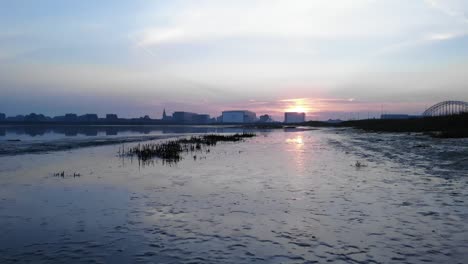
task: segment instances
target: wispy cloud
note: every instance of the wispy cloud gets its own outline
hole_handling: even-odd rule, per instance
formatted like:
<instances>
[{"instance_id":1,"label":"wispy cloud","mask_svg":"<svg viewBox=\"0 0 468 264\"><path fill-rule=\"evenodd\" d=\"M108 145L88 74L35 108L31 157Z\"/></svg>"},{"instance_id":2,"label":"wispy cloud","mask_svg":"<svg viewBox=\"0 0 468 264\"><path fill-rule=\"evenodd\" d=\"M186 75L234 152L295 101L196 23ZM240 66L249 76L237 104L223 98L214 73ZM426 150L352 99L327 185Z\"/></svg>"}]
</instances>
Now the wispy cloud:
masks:
<instances>
[{"instance_id":1,"label":"wispy cloud","mask_svg":"<svg viewBox=\"0 0 468 264\"><path fill-rule=\"evenodd\" d=\"M429 40L440 41L453 39L455 38L464 36L468 34L468 32L458 32L454 33L445 33L433 34L429 35L426 39Z\"/></svg>"},{"instance_id":2,"label":"wispy cloud","mask_svg":"<svg viewBox=\"0 0 468 264\"><path fill-rule=\"evenodd\" d=\"M145 29L137 33L139 37L138 46L155 46L170 43L175 43L232 37L281 37L304 38L332 38L380 35L387 33L376 27L371 20L380 19L372 14L372 6L374 1L368 0L315 1L301 0L290 1L282 0L260 1L205 1L204 4L188 5L176 14L172 15L166 26L156 25ZM356 13L369 15L365 17L356 17ZM386 30L393 30L389 24Z\"/></svg>"},{"instance_id":3,"label":"wispy cloud","mask_svg":"<svg viewBox=\"0 0 468 264\"><path fill-rule=\"evenodd\" d=\"M415 48L433 43L435 42L452 40L454 39L463 37L468 35L468 31L463 32L455 32L435 33L425 34L421 36L412 38L405 40L392 44L390 44L376 51L372 56L377 56L390 54L400 52L408 49Z\"/></svg>"},{"instance_id":4,"label":"wispy cloud","mask_svg":"<svg viewBox=\"0 0 468 264\"><path fill-rule=\"evenodd\" d=\"M445 1L437 0L424 0L430 7L440 11L448 16L455 18L465 23L468 23L468 18L465 14L467 5L466 1L461 0L463 1L443 0Z\"/></svg>"}]
</instances>

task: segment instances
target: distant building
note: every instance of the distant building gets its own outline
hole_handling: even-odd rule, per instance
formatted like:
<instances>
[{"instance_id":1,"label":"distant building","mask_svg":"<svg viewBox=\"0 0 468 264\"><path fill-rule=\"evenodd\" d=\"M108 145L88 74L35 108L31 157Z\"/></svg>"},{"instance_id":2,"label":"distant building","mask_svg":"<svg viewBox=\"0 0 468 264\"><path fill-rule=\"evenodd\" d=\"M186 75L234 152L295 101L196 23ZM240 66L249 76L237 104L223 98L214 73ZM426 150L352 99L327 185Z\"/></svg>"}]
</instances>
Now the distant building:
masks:
<instances>
[{"instance_id":1,"label":"distant building","mask_svg":"<svg viewBox=\"0 0 468 264\"><path fill-rule=\"evenodd\" d=\"M185 124L206 124L210 122L210 116L207 114L200 114L189 112L177 111L179 112L174 112L172 116L172 121L176 123Z\"/></svg>"},{"instance_id":2,"label":"distant building","mask_svg":"<svg viewBox=\"0 0 468 264\"><path fill-rule=\"evenodd\" d=\"M173 121L173 117L172 116L168 116L165 109L163 110L162 119L160 120L164 121L169 122Z\"/></svg>"},{"instance_id":3,"label":"distant building","mask_svg":"<svg viewBox=\"0 0 468 264\"><path fill-rule=\"evenodd\" d=\"M79 121L90 122L98 121L98 117L97 114L86 114L78 117Z\"/></svg>"},{"instance_id":4,"label":"distant building","mask_svg":"<svg viewBox=\"0 0 468 264\"><path fill-rule=\"evenodd\" d=\"M233 111L223 111L222 114L222 122L225 123L249 123L256 122L256 113L250 111L244 110L237 110Z\"/></svg>"},{"instance_id":5,"label":"distant building","mask_svg":"<svg viewBox=\"0 0 468 264\"><path fill-rule=\"evenodd\" d=\"M22 115L18 115L13 117L11 116L7 118L6 119L6 120L11 121L24 121L24 118L26 118Z\"/></svg>"},{"instance_id":6,"label":"distant building","mask_svg":"<svg viewBox=\"0 0 468 264\"><path fill-rule=\"evenodd\" d=\"M4 113L0 113L0 121L2 121L6 119L6 115Z\"/></svg>"},{"instance_id":7,"label":"distant building","mask_svg":"<svg viewBox=\"0 0 468 264\"><path fill-rule=\"evenodd\" d=\"M195 113L190 112L176 111L178 112L174 112L172 116L173 117L173 121L177 123L194 123L195 119L195 117L198 115Z\"/></svg>"},{"instance_id":8,"label":"distant building","mask_svg":"<svg viewBox=\"0 0 468 264\"><path fill-rule=\"evenodd\" d=\"M210 115L206 114L198 114L194 117L195 119L195 123L200 124L206 124L210 123Z\"/></svg>"},{"instance_id":9,"label":"distant building","mask_svg":"<svg viewBox=\"0 0 468 264\"><path fill-rule=\"evenodd\" d=\"M65 121L74 122L78 120L78 118L77 114L72 113L69 113L65 114L65 115L63 119Z\"/></svg>"},{"instance_id":10,"label":"distant building","mask_svg":"<svg viewBox=\"0 0 468 264\"><path fill-rule=\"evenodd\" d=\"M306 117L305 113L295 112L286 112L285 115L285 123L301 123L305 122L305 117Z\"/></svg>"},{"instance_id":11,"label":"distant building","mask_svg":"<svg viewBox=\"0 0 468 264\"><path fill-rule=\"evenodd\" d=\"M42 114L30 113L32 114L27 115L24 117L24 121L29 121L33 122L42 121L46 121L49 119Z\"/></svg>"},{"instance_id":12,"label":"distant building","mask_svg":"<svg viewBox=\"0 0 468 264\"><path fill-rule=\"evenodd\" d=\"M118 120L118 118L117 114L106 114L106 120L109 121L114 121Z\"/></svg>"}]
</instances>

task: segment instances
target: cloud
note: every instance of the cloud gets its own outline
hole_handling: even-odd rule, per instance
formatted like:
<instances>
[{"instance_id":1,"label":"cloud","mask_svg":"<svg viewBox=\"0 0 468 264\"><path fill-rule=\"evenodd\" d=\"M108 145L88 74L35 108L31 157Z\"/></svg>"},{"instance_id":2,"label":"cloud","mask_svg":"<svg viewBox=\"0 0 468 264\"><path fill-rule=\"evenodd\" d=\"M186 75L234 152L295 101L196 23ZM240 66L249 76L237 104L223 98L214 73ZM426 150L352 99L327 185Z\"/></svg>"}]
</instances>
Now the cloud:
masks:
<instances>
[{"instance_id":1,"label":"cloud","mask_svg":"<svg viewBox=\"0 0 468 264\"><path fill-rule=\"evenodd\" d=\"M141 38L138 43L138 46L144 46L142 47L150 46L156 44L175 42L182 41L186 35L183 29L177 28L151 28L143 31Z\"/></svg>"},{"instance_id":2,"label":"cloud","mask_svg":"<svg viewBox=\"0 0 468 264\"><path fill-rule=\"evenodd\" d=\"M192 5L187 4L175 14L171 15L169 21L164 22L165 26L159 25L151 26L137 33L139 46L156 46L171 43L180 43L223 38L258 37L313 38L333 38L378 35L386 34L390 32L396 33L398 29L394 25L398 23L389 23L373 13L373 5L374 1L368 0L315 1L301 0L288 1L284 0L260 0L258 1L201 1L205 4ZM384 9L380 12L386 13Z\"/></svg>"},{"instance_id":3,"label":"cloud","mask_svg":"<svg viewBox=\"0 0 468 264\"><path fill-rule=\"evenodd\" d=\"M453 39L455 38L464 36L468 34L467 32L455 32L457 33L449 32L451 33L446 33L432 34L427 37L427 40L434 41L440 41Z\"/></svg>"},{"instance_id":4,"label":"cloud","mask_svg":"<svg viewBox=\"0 0 468 264\"><path fill-rule=\"evenodd\" d=\"M447 0L442 1L438 0L424 0L430 7L435 9L447 15L448 16L453 17L464 23L468 23L468 17L463 13L467 11L468 6L466 2L466 0L463 4L463 0L459 1Z\"/></svg>"},{"instance_id":5,"label":"cloud","mask_svg":"<svg viewBox=\"0 0 468 264\"><path fill-rule=\"evenodd\" d=\"M390 1L354 0L319 0L315 1L297 0L218 1L200 1L195 5L186 2L173 13L158 15L165 18L164 23L155 23L133 34L136 46L153 55L158 53L158 49L182 44L209 43L217 48L231 48L222 55L226 57L231 53L244 51L238 58L245 60L263 58L269 55L275 58L283 55L287 61L292 58L290 51L309 57L315 61L322 56L329 60L323 52L330 50L332 55L336 53L344 53L341 59L350 56L359 56L363 64L366 58L371 60L375 57L390 54L439 41L446 41L467 35L466 25L467 19L462 12L468 7L460 1L439 1L435 0L411 1L394 0ZM359 50L352 50L344 46L334 52L329 44L344 43L348 41L357 41L370 46ZM226 46L225 39L239 44L233 47ZM245 51L252 52L253 56L246 55ZM280 42L279 39L288 39L288 42ZM430 10L439 10L439 15ZM446 15L455 19L446 19Z\"/></svg>"},{"instance_id":6,"label":"cloud","mask_svg":"<svg viewBox=\"0 0 468 264\"><path fill-rule=\"evenodd\" d=\"M468 31L463 32L462 30L458 32L432 33L423 35L418 37L415 37L392 44L386 46L374 52L371 56L372 57L397 53L406 50L419 47L430 44L436 42L453 40L454 39L463 37L468 35Z\"/></svg>"}]
</instances>

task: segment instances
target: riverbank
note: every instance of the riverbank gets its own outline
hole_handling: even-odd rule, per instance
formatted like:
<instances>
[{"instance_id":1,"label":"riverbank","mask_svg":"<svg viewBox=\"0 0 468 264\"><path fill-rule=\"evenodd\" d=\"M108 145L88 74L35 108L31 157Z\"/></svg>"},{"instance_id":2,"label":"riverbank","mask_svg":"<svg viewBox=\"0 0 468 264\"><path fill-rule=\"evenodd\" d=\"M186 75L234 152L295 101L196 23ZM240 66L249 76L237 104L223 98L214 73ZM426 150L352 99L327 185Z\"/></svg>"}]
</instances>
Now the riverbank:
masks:
<instances>
[{"instance_id":1,"label":"riverbank","mask_svg":"<svg viewBox=\"0 0 468 264\"><path fill-rule=\"evenodd\" d=\"M329 124L322 122L313 121L304 123L304 125L315 127L351 127L373 132L397 132L401 133L414 132L424 133L437 138L468 138L468 113L450 116L432 117L419 118L415 119L394 120L388 119L374 119L347 121L336 124Z\"/></svg>"}]
</instances>

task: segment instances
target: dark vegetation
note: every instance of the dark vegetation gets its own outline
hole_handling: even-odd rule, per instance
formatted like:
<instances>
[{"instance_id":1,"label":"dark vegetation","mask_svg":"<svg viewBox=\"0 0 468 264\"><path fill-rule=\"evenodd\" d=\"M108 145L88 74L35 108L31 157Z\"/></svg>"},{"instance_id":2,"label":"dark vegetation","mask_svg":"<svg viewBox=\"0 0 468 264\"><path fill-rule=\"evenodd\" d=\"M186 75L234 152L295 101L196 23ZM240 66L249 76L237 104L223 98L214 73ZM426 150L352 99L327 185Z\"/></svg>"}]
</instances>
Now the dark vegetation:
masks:
<instances>
[{"instance_id":1,"label":"dark vegetation","mask_svg":"<svg viewBox=\"0 0 468 264\"><path fill-rule=\"evenodd\" d=\"M285 127L285 125L281 123L277 123L271 122L273 123L256 123L246 124L240 125L243 127L241 128L254 129L281 129Z\"/></svg>"},{"instance_id":2,"label":"dark vegetation","mask_svg":"<svg viewBox=\"0 0 468 264\"><path fill-rule=\"evenodd\" d=\"M63 172L59 172L53 173L54 178L55 177L60 177L62 178L74 176L72 177L76 178L74 177L79 177L82 175L79 173L74 172L71 176L71 174L69 175L64 172L66 171L61 171Z\"/></svg>"},{"instance_id":3,"label":"dark vegetation","mask_svg":"<svg viewBox=\"0 0 468 264\"><path fill-rule=\"evenodd\" d=\"M184 153L203 151L207 153L211 150L206 147L214 146L219 142L236 142L244 140L246 138L251 138L257 136L252 133L241 133L243 134L225 135L211 134L199 136L194 136L187 138L172 140L160 143L137 144L139 145L127 149L123 148L118 152L122 156L136 156L138 160L144 163L154 158L159 158L166 162L172 163L180 161ZM193 159L197 159L195 155Z\"/></svg>"},{"instance_id":4,"label":"dark vegetation","mask_svg":"<svg viewBox=\"0 0 468 264\"><path fill-rule=\"evenodd\" d=\"M330 124L323 122L306 122L305 125L317 127L352 127L374 132L420 132L425 133L434 137L443 138L461 138L468 137L468 113L465 113L456 115L435 117L429 117L409 119L371 119L363 120L347 121L336 124Z\"/></svg>"}]
</instances>

